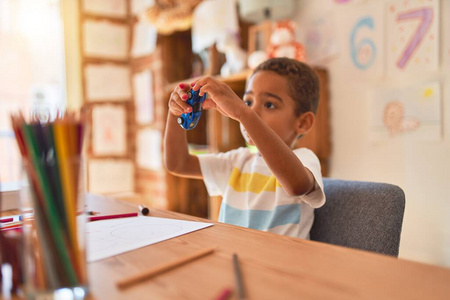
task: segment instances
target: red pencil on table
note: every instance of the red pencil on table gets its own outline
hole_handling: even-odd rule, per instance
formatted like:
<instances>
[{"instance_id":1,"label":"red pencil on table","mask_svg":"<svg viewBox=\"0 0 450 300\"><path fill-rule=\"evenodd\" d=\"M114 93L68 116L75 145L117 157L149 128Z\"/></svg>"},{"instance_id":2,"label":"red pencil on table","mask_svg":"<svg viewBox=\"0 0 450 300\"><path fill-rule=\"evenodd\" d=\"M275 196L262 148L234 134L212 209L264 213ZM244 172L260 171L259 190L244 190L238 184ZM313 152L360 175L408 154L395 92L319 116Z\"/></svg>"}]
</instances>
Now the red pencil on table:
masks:
<instances>
[{"instance_id":1,"label":"red pencil on table","mask_svg":"<svg viewBox=\"0 0 450 300\"><path fill-rule=\"evenodd\" d=\"M229 298L232 293L232 289L228 288L224 289L216 299L217 300L225 300L229 299Z\"/></svg>"},{"instance_id":2,"label":"red pencil on table","mask_svg":"<svg viewBox=\"0 0 450 300\"><path fill-rule=\"evenodd\" d=\"M89 217L88 221L95 221L111 219L119 218L134 217L138 216L138 213L128 213L124 214L116 214L112 215L96 216Z\"/></svg>"},{"instance_id":3,"label":"red pencil on table","mask_svg":"<svg viewBox=\"0 0 450 300\"><path fill-rule=\"evenodd\" d=\"M11 222L15 219L13 218L3 218L5 219L0 219L0 223L4 223Z\"/></svg>"}]
</instances>

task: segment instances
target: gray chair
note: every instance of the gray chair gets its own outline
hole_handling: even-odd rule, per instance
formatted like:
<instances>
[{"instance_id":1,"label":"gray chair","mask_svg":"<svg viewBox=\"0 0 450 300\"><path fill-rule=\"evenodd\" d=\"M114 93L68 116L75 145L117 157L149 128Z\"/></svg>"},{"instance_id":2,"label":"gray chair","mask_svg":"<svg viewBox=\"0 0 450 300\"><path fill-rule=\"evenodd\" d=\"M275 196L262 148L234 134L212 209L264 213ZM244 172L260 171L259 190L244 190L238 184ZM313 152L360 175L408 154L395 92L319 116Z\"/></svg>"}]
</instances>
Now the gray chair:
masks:
<instances>
[{"instance_id":1,"label":"gray chair","mask_svg":"<svg viewBox=\"0 0 450 300\"><path fill-rule=\"evenodd\" d=\"M311 240L319 241L337 245L375 252L393 256L398 256L400 237L405 205L405 196L403 190L397 186L383 183L351 181L324 178L324 190L327 200L324 206L315 210L315 219L310 234Z\"/></svg>"}]
</instances>

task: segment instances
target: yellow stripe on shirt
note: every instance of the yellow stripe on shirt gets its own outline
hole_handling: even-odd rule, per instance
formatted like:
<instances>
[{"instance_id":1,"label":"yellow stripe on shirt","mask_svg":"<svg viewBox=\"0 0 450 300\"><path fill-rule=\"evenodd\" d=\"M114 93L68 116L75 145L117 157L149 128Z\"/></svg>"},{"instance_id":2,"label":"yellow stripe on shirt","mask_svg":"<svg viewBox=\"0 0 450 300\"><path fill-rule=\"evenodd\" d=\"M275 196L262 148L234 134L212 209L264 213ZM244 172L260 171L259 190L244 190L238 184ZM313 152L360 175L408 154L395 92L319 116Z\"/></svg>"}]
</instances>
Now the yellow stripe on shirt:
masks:
<instances>
[{"instance_id":1,"label":"yellow stripe on shirt","mask_svg":"<svg viewBox=\"0 0 450 300\"><path fill-rule=\"evenodd\" d=\"M240 192L247 192L260 193L264 191L275 192L276 188L281 186L274 176L267 176L257 173L242 173L238 168L234 168L230 177L228 183L235 191Z\"/></svg>"}]
</instances>

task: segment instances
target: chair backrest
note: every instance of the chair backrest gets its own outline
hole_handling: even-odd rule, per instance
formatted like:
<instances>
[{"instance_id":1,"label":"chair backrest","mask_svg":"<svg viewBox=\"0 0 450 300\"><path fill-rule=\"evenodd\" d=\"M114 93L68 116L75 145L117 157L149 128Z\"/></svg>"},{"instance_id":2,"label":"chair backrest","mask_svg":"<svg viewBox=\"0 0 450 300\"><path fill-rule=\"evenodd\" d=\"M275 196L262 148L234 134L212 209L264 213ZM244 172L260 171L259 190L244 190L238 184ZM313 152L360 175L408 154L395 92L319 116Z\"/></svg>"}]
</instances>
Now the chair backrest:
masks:
<instances>
[{"instance_id":1,"label":"chair backrest","mask_svg":"<svg viewBox=\"0 0 450 300\"><path fill-rule=\"evenodd\" d=\"M350 181L324 178L324 190L326 197L326 202L324 206L315 210L315 219L310 234L311 240L319 241L363 250L371 251L393 256L398 256L400 237L405 205L405 196L403 190L399 187L391 184L370 182Z\"/></svg>"}]
</instances>

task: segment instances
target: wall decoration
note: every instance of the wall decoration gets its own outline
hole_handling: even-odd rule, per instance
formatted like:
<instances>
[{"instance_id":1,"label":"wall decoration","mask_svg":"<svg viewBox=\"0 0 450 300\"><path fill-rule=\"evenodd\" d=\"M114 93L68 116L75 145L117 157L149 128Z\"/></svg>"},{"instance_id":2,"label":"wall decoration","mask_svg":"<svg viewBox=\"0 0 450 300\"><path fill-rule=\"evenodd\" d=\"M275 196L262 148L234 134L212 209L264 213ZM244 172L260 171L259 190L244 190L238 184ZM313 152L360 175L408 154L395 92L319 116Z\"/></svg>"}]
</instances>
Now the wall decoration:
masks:
<instances>
[{"instance_id":1,"label":"wall decoration","mask_svg":"<svg viewBox=\"0 0 450 300\"><path fill-rule=\"evenodd\" d=\"M153 83L153 79L152 72L148 70L140 73L136 73L133 77L133 81L135 102L136 122L139 124L147 124L153 122L154 118L154 104Z\"/></svg>"},{"instance_id":2,"label":"wall decoration","mask_svg":"<svg viewBox=\"0 0 450 300\"><path fill-rule=\"evenodd\" d=\"M125 105L96 105L92 110L92 151L94 155L101 156L117 155L122 156L127 154L127 143L126 112Z\"/></svg>"},{"instance_id":3,"label":"wall decoration","mask_svg":"<svg viewBox=\"0 0 450 300\"><path fill-rule=\"evenodd\" d=\"M107 64L90 64L85 67L85 88L87 101L118 101L129 100L132 96L130 84L130 71L129 67L125 65Z\"/></svg>"},{"instance_id":4,"label":"wall decoration","mask_svg":"<svg viewBox=\"0 0 450 300\"><path fill-rule=\"evenodd\" d=\"M339 53L338 42L336 38L336 31L335 33L336 24L334 20L334 15L330 12L329 12L306 22L304 29L305 32L304 43L306 50L308 63L315 65L323 63Z\"/></svg>"},{"instance_id":5,"label":"wall decoration","mask_svg":"<svg viewBox=\"0 0 450 300\"><path fill-rule=\"evenodd\" d=\"M438 70L439 48L439 0L433 0L423 1L419 0L411 0L407 1L393 1L388 4L387 13L387 25L389 29L387 33L387 69L390 77L395 77L402 74L422 74L428 72L433 72Z\"/></svg>"},{"instance_id":6,"label":"wall decoration","mask_svg":"<svg viewBox=\"0 0 450 300\"><path fill-rule=\"evenodd\" d=\"M176 31L181 31L189 29L192 24L192 14L195 7L204 0L166 0L164 1L155 1L154 5L146 10L143 14L146 20L155 26L160 34L169 35Z\"/></svg>"},{"instance_id":7,"label":"wall decoration","mask_svg":"<svg viewBox=\"0 0 450 300\"><path fill-rule=\"evenodd\" d=\"M127 16L127 0L83 0L83 9L85 13L87 13L109 17L124 18Z\"/></svg>"},{"instance_id":8,"label":"wall decoration","mask_svg":"<svg viewBox=\"0 0 450 300\"><path fill-rule=\"evenodd\" d=\"M347 41L342 43L342 49L344 54L342 60L344 65L349 67L349 75L352 75L351 79L378 79L382 77L384 73L384 41L383 37L384 31L384 6L380 3L375 3L361 8L356 8L348 10L338 23L343 28L342 30L345 34Z\"/></svg>"},{"instance_id":9,"label":"wall decoration","mask_svg":"<svg viewBox=\"0 0 450 300\"><path fill-rule=\"evenodd\" d=\"M132 45L131 54L133 58L138 57L149 55L154 51L156 47L157 37L157 32L156 27L146 22L137 22L133 27L133 41Z\"/></svg>"},{"instance_id":10,"label":"wall decoration","mask_svg":"<svg viewBox=\"0 0 450 300\"><path fill-rule=\"evenodd\" d=\"M136 162L138 167L150 170L158 171L162 169L162 157L161 153L162 141L161 133L157 130L149 129L139 130L136 140L137 153Z\"/></svg>"},{"instance_id":11,"label":"wall decoration","mask_svg":"<svg viewBox=\"0 0 450 300\"><path fill-rule=\"evenodd\" d=\"M406 88L402 89L378 91L374 92L370 109L371 116L370 127L370 132L372 140L385 140L391 138L404 136L415 140L430 141L440 140L442 132L441 115L441 103L440 87L439 83L435 82Z\"/></svg>"},{"instance_id":12,"label":"wall decoration","mask_svg":"<svg viewBox=\"0 0 450 300\"><path fill-rule=\"evenodd\" d=\"M83 25L83 54L89 57L100 58L104 58L124 60L128 58L128 47L129 31L127 25L123 24L119 24L107 21L102 21L86 20Z\"/></svg>"},{"instance_id":13,"label":"wall decoration","mask_svg":"<svg viewBox=\"0 0 450 300\"><path fill-rule=\"evenodd\" d=\"M88 191L92 193L107 194L127 192L131 192L134 191L135 182L134 179L134 165L131 160L97 159L93 159L88 162Z\"/></svg>"}]
</instances>

